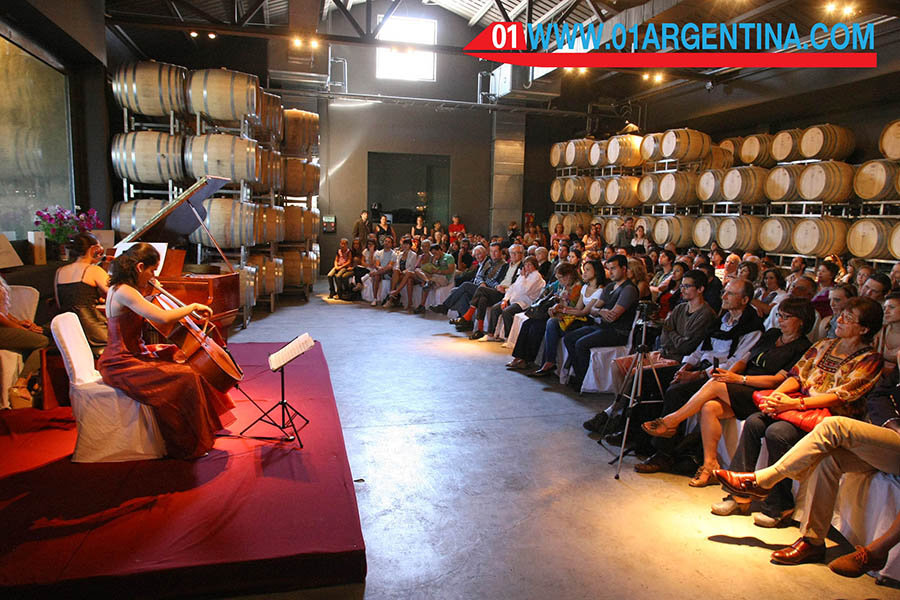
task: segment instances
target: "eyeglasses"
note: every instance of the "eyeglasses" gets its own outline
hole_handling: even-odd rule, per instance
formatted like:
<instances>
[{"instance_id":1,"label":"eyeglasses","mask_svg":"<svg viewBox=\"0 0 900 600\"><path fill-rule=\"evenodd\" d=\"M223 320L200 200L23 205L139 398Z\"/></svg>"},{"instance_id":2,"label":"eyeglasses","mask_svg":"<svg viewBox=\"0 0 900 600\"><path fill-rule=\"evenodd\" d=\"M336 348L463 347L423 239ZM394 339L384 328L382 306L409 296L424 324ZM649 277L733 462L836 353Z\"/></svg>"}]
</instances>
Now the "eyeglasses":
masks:
<instances>
[{"instance_id":1,"label":"eyeglasses","mask_svg":"<svg viewBox=\"0 0 900 600\"><path fill-rule=\"evenodd\" d=\"M793 314L782 312L783 311L779 311L776 313L776 317L781 320L787 320L787 319L795 317L800 318Z\"/></svg>"},{"instance_id":2,"label":"eyeglasses","mask_svg":"<svg viewBox=\"0 0 900 600\"><path fill-rule=\"evenodd\" d=\"M696 285L687 283L682 283L678 286L682 289L692 288L697 287Z\"/></svg>"},{"instance_id":3,"label":"eyeglasses","mask_svg":"<svg viewBox=\"0 0 900 600\"><path fill-rule=\"evenodd\" d=\"M859 320L851 313L845 311L839 314L837 321L849 324L859 324Z\"/></svg>"}]
</instances>

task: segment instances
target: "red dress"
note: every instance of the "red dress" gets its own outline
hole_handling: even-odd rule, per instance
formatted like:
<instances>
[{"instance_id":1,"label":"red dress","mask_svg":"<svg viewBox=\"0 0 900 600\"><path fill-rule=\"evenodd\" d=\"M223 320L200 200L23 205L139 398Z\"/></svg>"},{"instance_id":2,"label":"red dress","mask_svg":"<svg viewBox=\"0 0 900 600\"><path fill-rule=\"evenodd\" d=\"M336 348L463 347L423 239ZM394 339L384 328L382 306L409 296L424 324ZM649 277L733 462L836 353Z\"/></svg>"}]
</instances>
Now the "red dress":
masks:
<instances>
[{"instance_id":1,"label":"red dress","mask_svg":"<svg viewBox=\"0 0 900 600\"><path fill-rule=\"evenodd\" d=\"M203 455L213 447L215 432L234 420L229 412L234 406L229 397L215 389L193 371L190 366L156 358L149 353L143 342L141 332L144 318L125 307L121 307L123 312L115 317L109 318L107 347L98 362L98 368L105 383L121 390L136 401L152 407L165 442L168 456L176 458L190 458Z\"/></svg>"}]
</instances>

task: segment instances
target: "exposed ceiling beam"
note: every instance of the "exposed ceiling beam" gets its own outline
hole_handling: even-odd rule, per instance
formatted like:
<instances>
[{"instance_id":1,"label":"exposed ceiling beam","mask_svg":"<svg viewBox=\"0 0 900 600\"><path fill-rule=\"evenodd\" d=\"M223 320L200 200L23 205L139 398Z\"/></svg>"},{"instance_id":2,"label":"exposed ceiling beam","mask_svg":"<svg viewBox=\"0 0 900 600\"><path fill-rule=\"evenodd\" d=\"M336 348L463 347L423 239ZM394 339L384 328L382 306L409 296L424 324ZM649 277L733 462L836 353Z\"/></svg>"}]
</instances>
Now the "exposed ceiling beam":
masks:
<instances>
[{"instance_id":1,"label":"exposed ceiling beam","mask_svg":"<svg viewBox=\"0 0 900 600\"><path fill-rule=\"evenodd\" d=\"M493 0L486 0L482 5L475 13L468 22L468 26L471 27L477 24L487 13L493 4Z\"/></svg>"},{"instance_id":2,"label":"exposed ceiling beam","mask_svg":"<svg viewBox=\"0 0 900 600\"><path fill-rule=\"evenodd\" d=\"M209 13L198 7L188 0L172 0L181 5L186 9L189 10L207 21L216 24L224 24L224 22Z\"/></svg>"},{"instance_id":3,"label":"exposed ceiling beam","mask_svg":"<svg viewBox=\"0 0 900 600\"><path fill-rule=\"evenodd\" d=\"M372 37L378 38L377 37L383 27L391 17L400 5L403 0L392 0L391 4L386 11L380 23L379 22L372 33Z\"/></svg>"},{"instance_id":4,"label":"exposed ceiling beam","mask_svg":"<svg viewBox=\"0 0 900 600\"><path fill-rule=\"evenodd\" d=\"M108 28L119 40L142 60L148 60L148 56L131 38L120 26L112 26Z\"/></svg>"},{"instance_id":5,"label":"exposed ceiling beam","mask_svg":"<svg viewBox=\"0 0 900 600\"><path fill-rule=\"evenodd\" d=\"M523 0L517 5L516 5L510 13L510 19L516 20L519 15L526 11L529 6L533 7L533 0Z\"/></svg>"},{"instance_id":6,"label":"exposed ceiling beam","mask_svg":"<svg viewBox=\"0 0 900 600\"><path fill-rule=\"evenodd\" d=\"M543 23L553 18L557 14L561 11L566 8L571 4L576 4L581 0L563 0L551 8L543 15L538 19L537 23Z\"/></svg>"},{"instance_id":7,"label":"exposed ceiling beam","mask_svg":"<svg viewBox=\"0 0 900 600\"><path fill-rule=\"evenodd\" d=\"M735 24L748 21L777 9L784 5L794 2L794 0L771 0L771 1L739 15L733 18L727 22L727 25Z\"/></svg>"},{"instance_id":8,"label":"exposed ceiling beam","mask_svg":"<svg viewBox=\"0 0 900 600\"><path fill-rule=\"evenodd\" d=\"M350 24L357 32L360 38L365 38L367 34L346 7L342 0L332 0L335 5L345 17Z\"/></svg>"},{"instance_id":9,"label":"exposed ceiling beam","mask_svg":"<svg viewBox=\"0 0 900 600\"><path fill-rule=\"evenodd\" d=\"M607 17L618 14L620 10L616 8L608 2L600 0L591 0L593 4L596 4L604 10L597 12L601 12L605 11L607 13Z\"/></svg>"},{"instance_id":10,"label":"exposed ceiling beam","mask_svg":"<svg viewBox=\"0 0 900 600\"><path fill-rule=\"evenodd\" d=\"M242 26L246 25L265 4L266 4L267 0L257 0L255 4L249 8L245 14L239 19L238 25Z\"/></svg>"},{"instance_id":11,"label":"exposed ceiling beam","mask_svg":"<svg viewBox=\"0 0 900 600\"><path fill-rule=\"evenodd\" d=\"M500 13L503 18L504 22L510 22L511 20L509 15L506 9L503 5L501 0L494 0L495 3Z\"/></svg>"},{"instance_id":12,"label":"exposed ceiling beam","mask_svg":"<svg viewBox=\"0 0 900 600\"><path fill-rule=\"evenodd\" d=\"M609 11L609 7L605 5L597 0L586 0L594 18L602 22L609 18L614 13Z\"/></svg>"},{"instance_id":13,"label":"exposed ceiling beam","mask_svg":"<svg viewBox=\"0 0 900 600\"><path fill-rule=\"evenodd\" d=\"M105 20L108 26L116 26L191 32L197 28L197 24L183 23L177 20L158 16L147 17L110 12ZM252 24L242 27L236 25L224 24L204 26L203 30L222 35L268 39L291 40L296 36L296 32L285 26L268 26ZM398 42L363 37L317 33L316 38L323 42L340 45L354 45L382 47L395 47ZM448 54L464 54L462 47L437 44L423 44L403 43L402 46L415 50Z\"/></svg>"},{"instance_id":14,"label":"exposed ceiling beam","mask_svg":"<svg viewBox=\"0 0 900 600\"><path fill-rule=\"evenodd\" d=\"M563 23L581 3L582 0L573 0L566 10L563 13L556 21L558 23Z\"/></svg>"},{"instance_id":15,"label":"exposed ceiling beam","mask_svg":"<svg viewBox=\"0 0 900 600\"><path fill-rule=\"evenodd\" d=\"M172 0L163 0L166 7L169 12L172 16L176 17L183 22L186 20L183 17L177 7ZM195 39L190 36L188 32L184 32L184 37L190 42L193 47L197 48L197 43Z\"/></svg>"}]
</instances>

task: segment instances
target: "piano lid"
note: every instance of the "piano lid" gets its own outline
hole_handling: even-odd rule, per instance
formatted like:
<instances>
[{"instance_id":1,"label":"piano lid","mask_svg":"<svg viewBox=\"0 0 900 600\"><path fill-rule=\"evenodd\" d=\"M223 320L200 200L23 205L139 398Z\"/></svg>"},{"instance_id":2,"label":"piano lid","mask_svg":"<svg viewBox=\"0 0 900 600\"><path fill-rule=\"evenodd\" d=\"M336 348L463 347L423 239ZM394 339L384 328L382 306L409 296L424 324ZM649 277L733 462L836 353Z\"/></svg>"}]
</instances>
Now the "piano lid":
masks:
<instances>
[{"instance_id":1,"label":"piano lid","mask_svg":"<svg viewBox=\"0 0 900 600\"><path fill-rule=\"evenodd\" d=\"M202 221L206 216L206 211L202 204L204 200L210 197L231 180L214 176L204 176L184 192L166 205L143 225L124 238L122 242L148 241L169 243L171 245L183 244L191 233L202 225Z\"/></svg>"}]
</instances>

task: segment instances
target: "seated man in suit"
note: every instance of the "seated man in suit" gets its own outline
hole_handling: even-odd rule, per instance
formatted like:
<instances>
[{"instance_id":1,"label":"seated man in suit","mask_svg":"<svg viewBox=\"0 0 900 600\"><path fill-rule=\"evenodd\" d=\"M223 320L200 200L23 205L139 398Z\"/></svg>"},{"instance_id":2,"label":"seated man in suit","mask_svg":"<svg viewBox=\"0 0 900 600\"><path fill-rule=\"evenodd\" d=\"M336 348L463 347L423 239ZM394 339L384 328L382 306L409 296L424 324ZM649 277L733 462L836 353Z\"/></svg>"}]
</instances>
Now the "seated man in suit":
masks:
<instances>
[{"instance_id":1,"label":"seated man in suit","mask_svg":"<svg viewBox=\"0 0 900 600\"><path fill-rule=\"evenodd\" d=\"M452 290L443 303L429 307L430 311L445 314L450 310L454 310L460 314L464 314L468 309L472 298L479 287L486 286L492 289L499 285L506 273L507 265L502 258L500 242L494 242L490 244L489 257L485 258L483 246L476 246L473 252L480 265L474 279L463 283Z\"/></svg>"}]
</instances>

